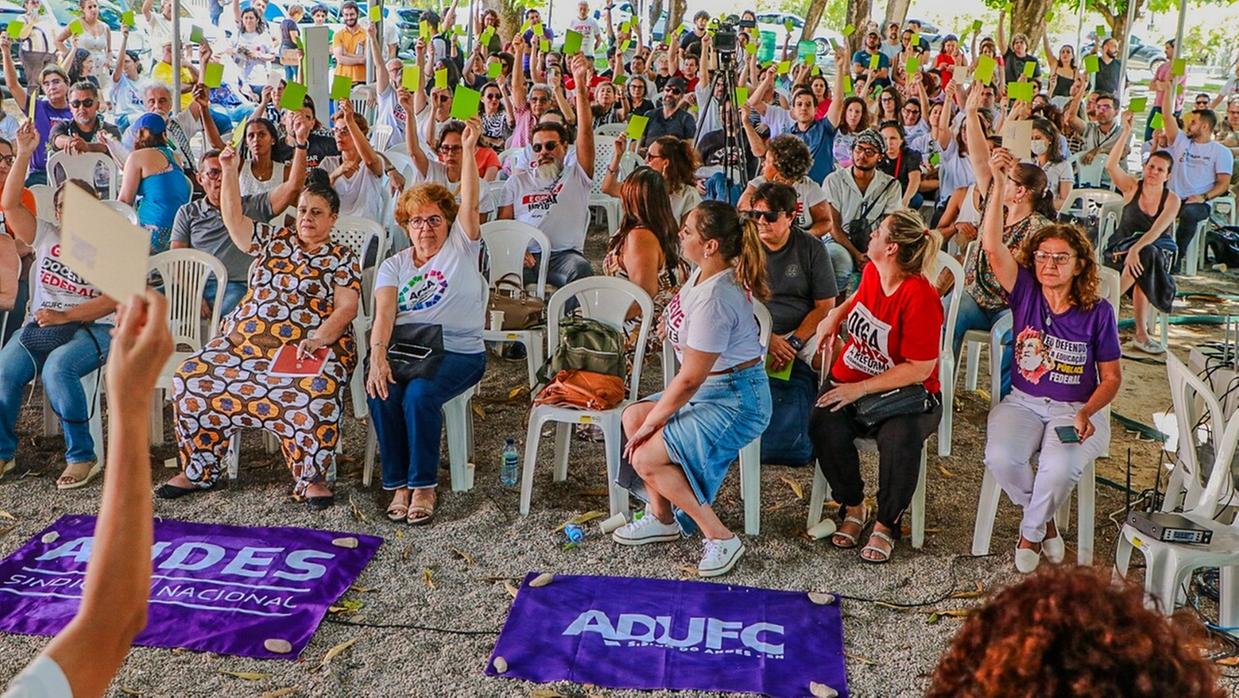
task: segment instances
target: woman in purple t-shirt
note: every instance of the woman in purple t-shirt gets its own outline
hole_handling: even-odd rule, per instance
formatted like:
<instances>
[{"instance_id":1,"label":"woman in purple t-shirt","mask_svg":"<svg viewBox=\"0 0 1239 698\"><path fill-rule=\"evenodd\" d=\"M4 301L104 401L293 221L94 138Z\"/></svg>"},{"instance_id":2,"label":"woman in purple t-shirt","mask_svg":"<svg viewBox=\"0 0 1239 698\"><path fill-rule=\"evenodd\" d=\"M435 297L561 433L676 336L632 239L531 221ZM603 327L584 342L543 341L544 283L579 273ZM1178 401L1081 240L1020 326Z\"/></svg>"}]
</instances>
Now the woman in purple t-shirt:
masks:
<instances>
[{"instance_id":1,"label":"woman in purple t-shirt","mask_svg":"<svg viewBox=\"0 0 1239 698\"><path fill-rule=\"evenodd\" d=\"M1015 358L1012 368L1012 391L989 414L985 463L1010 499L1024 509L1014 561L1019 573L1033 572L1042 554L1054 564L1062 560L1066 549L1052 518L1079 479L1085 466L1102 453L1109 440L1109 424L1102 409L1114 399L1121 381L1120 350L1114 309L1098 293L1099 275L1091 243L1076 226L1047 225L1032 233L1023 244L1018 260L1004 243L1000 207L988 207L983 220L982 246L998 282L1010 294ZM996 149L989 163L994 174L991 196L1003 197L1016 161L1009 151ZM1040 452L1036 474L1029 463L1035 453Z\"/></svg>"}]
</instances>

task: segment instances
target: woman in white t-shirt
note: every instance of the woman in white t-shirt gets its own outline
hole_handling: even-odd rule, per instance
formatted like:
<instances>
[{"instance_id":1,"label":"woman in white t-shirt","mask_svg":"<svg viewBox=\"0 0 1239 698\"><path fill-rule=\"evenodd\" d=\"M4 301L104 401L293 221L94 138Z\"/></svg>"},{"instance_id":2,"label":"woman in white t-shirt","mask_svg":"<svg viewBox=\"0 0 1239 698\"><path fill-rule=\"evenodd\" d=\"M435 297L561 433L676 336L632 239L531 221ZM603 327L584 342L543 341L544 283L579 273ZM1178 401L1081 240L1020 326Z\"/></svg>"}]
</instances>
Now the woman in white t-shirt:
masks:
<instances>
[{"instance_id":1,"label":"woman in white t-shirt","mask_svg":"<svg viewBox=\"0 0 1239 698\"><path fill-rule=\"evenodd\" d=\"M379 222L384 211L385 193L382 180L384 161L373 149L368 142L368 123L364 116L354 112L350 100L341 100L333 117L333 130L339 155L322 158L317 167L329 173L331 186L336 190L340 199L339 215L354 216Z\"/></svg>"},{"instance_id":2,"label":"woman in white t-shirt","mask_svg":"<svg viewBox=\"0 0 1239 698\"><path fill-rule=\"evenodd\" d=\"M240 176L241 196L246 196L270 192L284 183L287 174L285 164L274 160L272 156L273 150L279 139L275 125L266 118L254 117L247 120L245 124L245 146Z\"/></svg>"},{"instance_id":3,"label":"woman in white t-shirt","mask_svg":"<svg viewBox=\"0 0 1239 698\"><path fill-rule=\"evenodd\" d=\"M405 106L406 122L404 133L406 147L414 166L411 184L434 183L446 188L454 197L457 204L461 204L464 152L463 135L466 122L451 120L441 126L433 144L433 150L429 153L422 147L422 134L418 134L412 110L412 96L401 90L400 97ZM482 222L489 220L495 208L494 199L488 194L479 197L478 206Z\"/></svg>"},{"instance_id":4,"label":"woman in white t-shirt","mask_svg":"<svg viewBox=\"0 0 1239 698\"><path fill-rule=\"evenodd\" d=\"M1053 195L1053 205L1055 210L1061 209L1074 184L1074 176L1071 164L1067 160L1068 153L1062 151L1060 132L1050 120L1040 117L1033 117L1031 146L1033 162L1045 172L1050 190Z\"/></svg>"},{"instance_id":5,"label":"woman in white t-shirt","mask_svg":"<svg viewBox=\"0 0 1239 698\"><path fill-rule=\"evenodd\" d=\"M735 209L723 202L705 201L691 213L680 232L682 255L698 267L665 310L660 327L673 347L681 367L666 390L624 409L623 426L627 441L619 481L648 503L644 516L614 531L613 538L619 544L634 545L676 540L699 527L705 539L705 553L698 567L698 575L711 578L729 572L745 550L741 541L719 519L710 506L739 450L764 432L771 415L771 399L752 297L768 298L764 254L755 223L741 221Z\"/></svg>"},{"instance_id":6,"label":"woman in white t-shirt","mask_svg":"<svg viewBox=\"0 0 1239 698\"><path fill-rule=\"evenodd\" d=\"M396 205L396 220L408 233L413 246L384 261L378 272L374 294L375 318L370 341L370 364L366 387L381 454L383 487L394 494L386 513L390 519L416 525L428 523L433 516L436 498L443 404L479 381L486 365L482 333L488 288L477 267L481 249L478 199L481 186L475 159L481 121L475 117L466 123L463 141L460 205L444 186L432 182L413 186L404 192ZM412 377L399 382L395 375L414 366ZM416 357L410 364L399 361L410 354Z\"/></svg>"},{"instance_id":7,"label":"woman in white t-shirt","mask_svg":"<svg viewBox=\"0 0 1239 698\"><path fill-rule=\"evenodd\" d=\"M762 165L762 174L752 180L741 196L738 205L740 210L747 210L752 196L758 186L767 182L784 184L793 188L797 195L796 221L801 229L819 238L828 234L829 218L829 207L825 190L808 176L813 160L807 145L799 138L790 134L774 137L769 141Z\"/></svg>"},{"instance_id":8,"label":"woman in white t-shirt","mask_svg":"<svg viewBox=\"0 0 1239 698\"><path fill-rule=\"evenodd\" d=\"M32 247L35 261L30 275L30 308L22 327L0 351L0 477L13 468L18 441L15 427L23 404L23 389L40 373L48 400L64 431L66 466L56 482L57 489L73 489L87 485L103 469L88 425L93 412L81 382L83 378L103 365L108 355L116 303L74 272L62 257L60 223L65 186L76 185L98 198L91 184L74 178L56 190L53 198L55 223L37 218L21 204L24 176L40 136L30 121L18 129L15 158L0 196L0 206L7 214L5 223L16 239L21 253Z\"/></svg>"}]
</instances>

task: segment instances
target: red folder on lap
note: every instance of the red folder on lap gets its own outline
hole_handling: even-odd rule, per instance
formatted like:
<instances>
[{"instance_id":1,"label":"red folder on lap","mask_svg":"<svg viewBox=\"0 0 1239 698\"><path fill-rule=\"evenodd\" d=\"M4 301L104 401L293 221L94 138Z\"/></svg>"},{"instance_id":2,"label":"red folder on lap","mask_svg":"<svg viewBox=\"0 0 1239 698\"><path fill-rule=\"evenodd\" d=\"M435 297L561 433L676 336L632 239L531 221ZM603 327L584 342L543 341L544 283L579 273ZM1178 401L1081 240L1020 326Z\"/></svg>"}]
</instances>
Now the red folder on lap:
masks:
<instances>
[{"instance_id":1,"label":"red folder on lap","mask_svg":"<svg viewBox=\"0 0 1239 698\"><path fill-rule=\"evenodd\" d=\"M277 377L298 377L317 376L321 374L327 361L330 349L326 347L321 348L310 355L301 358L297 357L297 346L289 344L282 347L277 353L270 365L269 375Z\"/></svg>"}]
</instances>

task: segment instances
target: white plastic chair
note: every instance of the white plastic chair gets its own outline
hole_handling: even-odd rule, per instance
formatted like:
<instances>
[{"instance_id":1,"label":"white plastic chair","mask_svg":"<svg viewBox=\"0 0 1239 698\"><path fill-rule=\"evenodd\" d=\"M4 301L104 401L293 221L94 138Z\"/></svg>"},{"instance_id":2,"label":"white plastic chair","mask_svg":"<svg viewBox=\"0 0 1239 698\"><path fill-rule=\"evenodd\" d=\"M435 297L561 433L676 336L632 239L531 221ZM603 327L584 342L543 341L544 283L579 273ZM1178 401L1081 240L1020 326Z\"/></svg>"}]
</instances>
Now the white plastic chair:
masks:
<instances>
[{"instance_id":1,"label":"white plastic chair","mask_svg":"<svg viewBox=\"0 0 1239 698\"><path fill-rule=\"evenodd\" d=\"M452 491L468 491L473 488L475 472L474 459L474 432L473 416L470 403L477 390L476 384L443 405L444 425L447 441ZM363 486L370 487L377 449L377 435L371 419L367 427L367 431L362 482Z\"/></svg>"},{"instance_id":2,"label":"white plastic chair","mask_svg":"<svg viewBox=\"0 0 1239 698\"><path fill-rule=\"evenodd\" d=\"M1124 204L1122 195L1108 189L1086 188L1072 188L1059 211L1059 216L1070 216L1082 218L1087 216L1091 207L1095 206L1099 208L1099 220L1107 213L1113 212L1121 218L1121 210Z\"/></svg>"},{"instance_id":3,"label":"white plastic chair","mask_svg":"<svg viewBox=\"0 0 1239 698\"><path fill-rule=\"evenodd\" d=\"M1228 224L1232 226L1236 225L1237 211L1235 198L1232 194L1227 194L1208 201L1210 209L1210 216L1200 222L1188 243L1187 248L1181 252L1182 258L1182 268L1185 275L1191 276L1196 275L1205 266L1207 249L1206 232L1214 217L1219 215L1228 217Z\"/></svg>"},{"instance_id":4,"label":"white plastic chair","mask_svg":"<svg viewBox=\"0 0 1239 698\"><path fill-rule=\"evenodd\" d=\"M1100 220L1098 241L1094 251L1095 253L1095 259L1099 265L1105 265L1102 256L1111 238L1117 230L1120 215L1113 211L1108 211Z\"/></svg>"},{"instance_id":5,"label":"white plastic chair","mask_svg":"<svg viewBox=\"0 0 1239 698\"><path fill-rule=\"evenodd\" d=\"M953 365L947 368L947 359L951 357L954 326L957 316L959 294L962 290L963 269L961 265L944 251L938 251L937 264L939 269L945 269L954 275L954 296L946 310L940 344L940 356L937 366L940 384L943 390L943 420L947 415L946 388L948 379L953 379ZM925 532L926 494L928 438L921 449L917 484L909 510L911 518L911 546L916 549L923 548ZM829 495L829 486L819 464L815 464L806 529L811 530L820 523L824 503ZM877 442L871 439L858 438L853 441L857 449L862 452L877 453ZM940 449L942 437L942 421L939 429Z\"/></svg>"},{"instance_id":6,"label":"white plastic chair","mask_svg":"<svg viewBox=\"0 0 1239 698\"><path fill-rule=\"evenodd\" d=\"M36 212L37 218L48 221L55 221L54 200L54 195L55 189L51 185L45 184L35 184L28 187L34 197L36 204Z\"/></svg>"},{"instance_id":7,"label":"white plastic chair","mask_svg":"<svg viewBox=\"0 0 1239 698\"><path fill-rule=\"evenodd\" d=\"M369 124L373 125L376 105L376 99L372 87L363 85L352 87L350 94L350 101L355 112L363 115Z\"/></svg>"},{"instance_id":8,"label":"white plastic chair","mask_svg":"<svg viewBox=\"0 0 1239 698\"><path fill-rule=\"evenodd\" d=\"M1166 356L1168 379L1178 434L1176 453L1163 500L1163 511L1174 511L1181 508L1190 509L1193 503L1198 502L1207 486L1207 476L1200 462L1202 442L1205 453L1219 454L1227 412L1208 384L1170 352Z\"/></svg>"},{"instance_id":9,"label":"white plastic chair","mask_svg":"<svg viewBox=\"0 0 1239 698\"><path fill-rule=\"evenodd\" d=\"M620 200L602 192L601 189L604 178L598 171L593 178L590 194L589 207L602 207L606 216L608 233L612 233L617 230L622 212ZM616 136L607 136L596 129L594 135L595 157L594 162L598 164L610 163L614 155L615 145L614 140ZM626 154L621 160L620 167L622 175L631 169L631 158Z\"/></svg>"},{"instance_id":10,"label":"white plastic chair","mask_svg":"<svg viewBox=\"0 0 1239 698\"><path fill-rule=\"evenodd\" d=\"M127 221L133 225L138 225L138 217L135 209L123 201L113 199L100 202L125 217Z\"/></svg>"},{"instance_id":11,"label":"white plastic chair","mask_svg":"<svg viewBox=\"0 0 1239 698\"><path fill-rule=\"evenodd\" d=\"M976 391L980 364L979 358L981 349L986 346L1004 348L1001 341L1002 333L997 331L998 325L1006 318L1007 322L1006 327L1010 327L1010 311L1003 311L989 331L979 330L969 330L964 334L961 346L961 358L965 359L965 391ZM1001 393L1001 350L997 353L991 352L989 360L991 398ZM965 260L977 253L979 243L973 240L966 248Z\"/></svg>"},{"instance_id":12,"label":"white plastic chair","mask_svg":"<svg viewBox=\"0 0 1239 698\"><path fill-rule=\"evenodd\" d=\"M120 178L115 161L109 153L86 153L71 155L62 150L52 153L47 160L46 168L49 184L53 190L68 179L80 179L94 185L96 184L96 169L106 176L106 189L98 192L100 199L105 201L115 199L119 193Z\"/></svg>"},{"instance_id":13,"label":"white plastic chair","mask_svg":"<svg viewBox=\"0 0 1239 698\"><path fill-rule=\"evenodd\" d=\"M365 339L373 321L373 283L379 261L368 269L364 266L367 252L373 241L377 241L377 249L381 251L385 248L386 232L381 223L354 216L339 216L331 234L333 242L350 245L362 267L362 285L361 302L353 322L353 328L358 348L358 367L367 366L369 346ZM351 376L349 388L355 416L364 420L368 415L363 374L363 370L354 370Z\"/></svg>"},{"instance_id":14,"label":"white plastic chair","mask_svg":"<svg viewBox=\"0 0 1239 698\"><path fill-rule=\"evenodd\" d=\"M953 426L953 411L957 364L953 352L953 339L958 316L958 309L964 291L964 274L962 265L950 254L940 251L937 259L939 271L946 270L952 275L952 291L948 300L944 316L943 335L939 360L939 371L942 400L942 415L940 419L938 431L938 453L940 457L948 457L951 453Z\"/></svg>"},{"instance_id":15,"label":"white plastic chair","mask_svg":"<svg viewBox=\"0 0 1239 698\"><path fill-rule=\"evenodd\" d=\"M607 124L597 127L594 131L596 138L609 138L613 140L619 136L626 133L628 126L626 122L615 123Z\"/></svg>"},{"instance_id":16,"label":"white plastic chair","mask_svg":"<svg viewBox=\"0 0 1239 698\"><path fill-rule=\"evenodd\" d=\"M499 220L486 223L481 226L481 234L489 260L488 284L491 288L504 276L515 274L519 280L523 278L524 256L531 242L537 244L542 251L550 250L550 242L544 233L530 225L512 220ZM537 327L521 330L489 330L489 318L486 318L487 328L482 332L485 341L515 342L525 346L530 387L536 385L536 373L545 361L545 328ZM538 298L546 299L546 283L550 255L545 253L540 256L536 286L531 294Z\"/></svg>"},{"instance_id":17,"label":"white plastic chair","mask_svg":"<svg viewBox=\"0 0 1239 698\"><path fill-rule=\"evenodd\" d=\"M1216 454L1207 481L1195 500L1185 499L1182 515L1196 526L1212 531L1212 539L1208 545L1165 542L1153 539L1128 524L1123 525L1117 544L1115 566L1120 576L1126 576L1133 548L1139 549L1146 560L1145 590L1166 615L1173 613L1177 600L1183 596L1181 589L1193 571L1200 567L1216 567L1220 568L1219 625L1226 628L1239 627L1239 575L1235 572L1239 561L1239 532L1234 523L1227 525L1214 520L1218 513L1236 494L1231 465L1239 438L1239 413L1224 421L1214 421L1211 425ZM1221 407L1209 387L1172 355L1167 354L1167 365L1176 415L1182 430L1186 424L1187 432L1180 431L1180 451L1193 450L1195 446L1195 424L1186 419L1187 408L1202 399L1215 420L1221 416Z\"/></svg>"},{"instance_id":18,"label":"white plastic chair","mask_svg":"<svg viewBox=\"0 0 1239 698\"><path fill-rule=\"evenodd\" d=\"M645 291L629 281L614 277L594 276L571 282L558 290L549 300L547 309L549 347L558 346L560 317L568 300L575 298L584 317L608 324L621 331L630 308L635 303L640 307L641 321L629 381L629 397L616 407L606 410L588 410L549 405L535 405L529 414L521 485L520 511L523 516L528 514L532 496L533 478L542 426L549 421L556 422L554 476L556 481L566 480L570 440L570 425L575 423L598 424L604 433L610 509L612 515L628 511L628 491L616 484L620 464L622 428L621 417L623 409L637 398L646 345L652 321L653 302Z\"/></svg>"},{"instance_id":19,"label":"white plastic chair","mask_svg":"<svg viewBox=\"0 0 1239 698\"><path fill-rule=\"evenodd\" d=\"M386 154L385 152L394 132L394 127L390 124L380 124L372 126L369 136L369 141L372 147L378 152Z\"/></svg>"},{"instance_id":20,"label":"white plastic chair","mask_svg":"<svg viewBox=\"0 0 1239 698\"><path fill-rule=\"evenodd\" d=\"M148 262L148 270L160 278L167 301L169 326L173 339L174 352L166 363L156 382L149 422L152 442L156 444L162 443L163 427L163 405L168 391L172 390L175 371L188 356L204 347L211 334L218 331L220 315L228 278L226 268L222 261L209 253L192 249L174 249L152 256ZM200 311L208 279L212 276L217 280L209 323L204 328Z\"/></svg>"},{"instance_id":21,"label":"white plastic chair","mask_svg":"<svg viewBox=\"0 0 1239 698\"><path fill-rule=\"evenodd\" d=\"M1082 156L1089 151L1085 150L1072 155L1068 160L1075 170L1077 181L1086 187L1106 189L1100 185L1104 182L1106 155L1099 153L1089 165L1082 162Z\"/></svg>"},{"instance_id":22,"label":"white plastic chair","mask_svg":"<svg viewBox=\"0 0 1239 698\"><path fill-rule=\"evenodd\" d=\"M761 445L760 435L740 450L738 457L741 480L741 496L744 503L745 515L745 535L760 535ZM763 350L762 360L764 364L772 330L772 319L766 306L758 301L753 300L754 315L759 327L759 340ZM662 353L664 376L664 386L668 388L678 368L673 347L669 341L663 340Z\"/></svg>"},{"instance_id":23,"label":"white plastic chair","mask_svg":"<svg viewBox=\"0 0 1239 698\"><path fill-rule=\"evenodd\" d=\"M102 413L104 402L102 398L106 385L103 381L103 367L84 375L80 382L88 403L89 431L95 446L95 460L101 461L105 452L103 421ZM51 406L45 391L43 391L42 405L43 425L43 435L53 436L61 432L59 418Z\"/></svg>"}]
</instances>

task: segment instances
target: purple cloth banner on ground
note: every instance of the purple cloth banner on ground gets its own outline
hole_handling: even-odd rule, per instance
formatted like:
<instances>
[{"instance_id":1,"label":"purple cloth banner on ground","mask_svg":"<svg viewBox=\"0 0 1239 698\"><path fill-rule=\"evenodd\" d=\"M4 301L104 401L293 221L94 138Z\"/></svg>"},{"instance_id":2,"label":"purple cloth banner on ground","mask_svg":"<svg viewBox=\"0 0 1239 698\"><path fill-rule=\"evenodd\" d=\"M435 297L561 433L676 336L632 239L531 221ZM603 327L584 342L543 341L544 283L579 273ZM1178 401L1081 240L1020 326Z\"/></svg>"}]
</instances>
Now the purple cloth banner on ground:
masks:
<instances>
[{"instance_id":1,"label":"purple cloth banner on ground","mask_svg":"<svg viewBox=\"0 0 1239 698\"><path fill-rule=\"evenodd\" d=\"M550 584L535 589L528 584L536 575L530 572L516 598L485 673L542 682L565 680L617 688L656 689L690 689L760 693L772 696L807 696L811 682L824 684L847 696L841 612L837 602L822 606L810 600L808 594L702 582L591 576L556 576ZM506 673L495 669L499 656L506 662Z\"/></svg>"},{"instance_id":2,"label":"purple cloth banner on ground","mask_svg":"<svg viewBox=\"0 0 1239 698\"><path fill-rule=\"evenodd\" d=\"M295 659L308 643L329 607L354 581L383 542L378 537L295 528L254 528L162 520L154 521L153 575L147 626L134 642L139 645L188 649L249 657ZM95 516L67 515L40 533L0 563L0 630L24 634L53 635L70 621L78 609L95 526ZM263 645L269 640L287 640L293 650L286 654L273 653Z\"/></svg>"}]
</instances>

